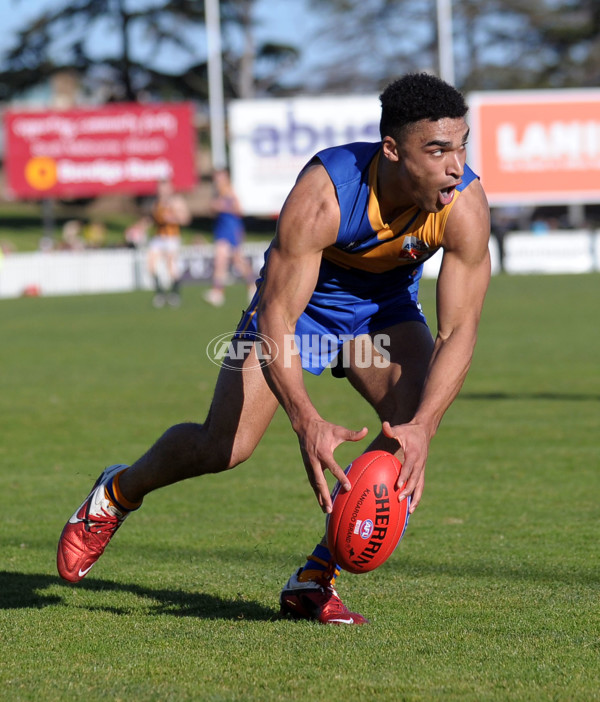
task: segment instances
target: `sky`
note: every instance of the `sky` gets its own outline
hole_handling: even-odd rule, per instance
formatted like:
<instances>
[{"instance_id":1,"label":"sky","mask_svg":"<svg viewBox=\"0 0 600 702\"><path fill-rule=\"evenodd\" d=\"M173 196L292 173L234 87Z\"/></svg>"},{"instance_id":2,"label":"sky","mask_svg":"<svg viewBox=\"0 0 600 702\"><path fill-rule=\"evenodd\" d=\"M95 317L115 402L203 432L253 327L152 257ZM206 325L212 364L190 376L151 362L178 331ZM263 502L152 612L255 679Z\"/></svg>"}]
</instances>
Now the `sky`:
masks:
<instances>
[{"instance_id":1,"label":"sky","mask_svg":"<svg viewBox=\"0 0 600 702\"><path fill-rule=\"evenodd\" d=\"M303 30L310 26L304 0L287 0L283 2L273 2L273 0L258 0L256 11L257 28L256 32L259 39L269 38L296 46L302 42ZM0 22L3 30L0 34L0 55L13 45L18 30L24 27L44 10L63 7L67 4L66 0L0 0ZM109 44L110 40L106 38L106 32L99 28L92 40L100 46ZM152 5L152 0L129 0L129 6L146 7ZM205 56L205 51L199 51L199 55Z\"/></svg>"},{"instance_id":2,"label":"sky","mask_svg":"<svg viewBox=\"0 0 600 702\"><path fill-rule=\"evenodd\" d=\"M32 19L37 16L40 11L52 5L48 0L0 0L0 21L3 31L0 35L0 52L3 52L12 45L15 33Z\"/></svg>"}]
</instances>

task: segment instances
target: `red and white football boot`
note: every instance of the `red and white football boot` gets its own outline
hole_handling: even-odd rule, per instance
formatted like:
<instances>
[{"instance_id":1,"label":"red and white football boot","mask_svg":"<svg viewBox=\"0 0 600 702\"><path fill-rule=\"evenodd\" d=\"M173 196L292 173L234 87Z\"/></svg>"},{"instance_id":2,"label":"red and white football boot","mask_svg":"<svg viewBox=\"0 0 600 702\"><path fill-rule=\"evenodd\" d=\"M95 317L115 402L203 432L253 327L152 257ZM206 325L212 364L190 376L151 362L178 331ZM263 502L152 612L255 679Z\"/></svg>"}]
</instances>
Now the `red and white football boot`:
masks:
<instances>
[{"instance_id":1,"label":"red and white football boot","mask_svg":"<svg viewBox=\"0 0 600 702\"><path fill-rule=\"evenodd\" d=\"M280 599L281 614L292 618L313 620L323 624L344 625L362 625L368 623L367 619L360 614L352 612L343 604L332 584L331 580L325 579L321 582L310 581L302 582L297 579L303 569L299 569L296 573L292 575L281 592Z\"/></svg>"},{"instance_id":2,"label":"red and white football boot","mask_svg":"<svg viewBox=\"0 0 600 702\"><path fill-rule=\"evenodd\" d=\"M72 582L77 582L84 578L101 555L115 533L129 513L118 508L110 497L106 488L107 483L117 474L129 466L117 464L109 467L102 473L94 485L89 495L68 521L63 530L58 544L57 559L58 572L63 579Z\"/></svg>"}]
</instances>

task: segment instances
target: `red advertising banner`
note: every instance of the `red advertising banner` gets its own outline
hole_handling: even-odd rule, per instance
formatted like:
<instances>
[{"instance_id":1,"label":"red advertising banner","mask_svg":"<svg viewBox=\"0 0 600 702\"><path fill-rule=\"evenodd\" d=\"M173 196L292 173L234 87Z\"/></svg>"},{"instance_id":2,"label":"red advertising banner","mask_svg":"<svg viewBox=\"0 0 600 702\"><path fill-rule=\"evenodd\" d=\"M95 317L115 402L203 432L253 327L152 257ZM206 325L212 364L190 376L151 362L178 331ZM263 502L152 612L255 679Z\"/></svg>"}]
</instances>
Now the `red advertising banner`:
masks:
<instances>
[{"instance_id":1,"label":"red advertising banner","mask_svg":"<svg viewBox=\"0 0 600 702\"><path fill-rule=\"evenodd\" d=\"M574 90L483 92L469 94L470 116L473 137L468 148L468 162L479 175L491 204L560 204L600 202L600 89L580 89Z\"/></svg>"},{"instance_id":2,"label":"red advertising banner","mask_svg":"<svg viewBox=\"0 0 600 702\"><path fill-rule=\"evenodd\" d=\"M189 103L143 105L122 103L91 109L77 109L66 111L23 112L9 111L5 113L6 150L5 165L9 194L13 197L30 199L91 197L111 193L153 194L159 180L170 179L177 190L191 189L196 183L195 150L195 134L193 126L193 106Z\"/></svg>"}]
</instances>

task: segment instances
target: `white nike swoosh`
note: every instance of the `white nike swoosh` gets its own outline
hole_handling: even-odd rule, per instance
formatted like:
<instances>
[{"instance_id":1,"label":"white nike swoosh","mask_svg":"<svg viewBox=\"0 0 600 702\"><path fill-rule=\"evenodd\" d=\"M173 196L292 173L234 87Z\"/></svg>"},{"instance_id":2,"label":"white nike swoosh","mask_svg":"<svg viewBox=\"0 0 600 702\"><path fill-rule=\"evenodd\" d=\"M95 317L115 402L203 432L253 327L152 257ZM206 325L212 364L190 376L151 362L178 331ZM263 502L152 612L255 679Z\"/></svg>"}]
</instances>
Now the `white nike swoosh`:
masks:
<instances>
[{"instance_id":1,"label":"white nike swoosh","mask_svg":"<svg viewBox=\"0 0 600 702\"><path fill-rule=\"evenodd\" d=\"M337 618L339 619L333 619L327 620L331 623L334 622L346 624L353 624L354 622L355 621L351 618L345 619Z\"/></svg>"},{"instance_id":2,"label":"white nike swoosh","mask_svg":"<svg viewBox=\"0 0 600 702\"><path fill-rule=\"evenodd\" d=\"M85 569L84 570L80 569L78 573L79 577L83 578L86 574L90 571L94 564L92 564L92 565Z\"/></svg>"}]
</instances>

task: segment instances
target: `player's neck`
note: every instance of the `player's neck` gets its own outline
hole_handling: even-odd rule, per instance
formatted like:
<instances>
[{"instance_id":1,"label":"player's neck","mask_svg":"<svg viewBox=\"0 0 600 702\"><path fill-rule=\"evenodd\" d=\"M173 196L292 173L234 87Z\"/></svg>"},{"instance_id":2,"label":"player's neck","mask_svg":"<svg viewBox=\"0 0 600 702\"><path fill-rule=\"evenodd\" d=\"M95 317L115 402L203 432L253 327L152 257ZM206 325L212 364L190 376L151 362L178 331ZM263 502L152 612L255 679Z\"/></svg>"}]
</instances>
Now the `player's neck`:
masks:
<instances>
[{"instance_id":1,"label":"player's neck","mask_svg":"<svg viewBox=\"0 0 600 702\"><path fill-rule=\"evenodd\" d=\"M381 217L384 222L391 222L406 211L414 207L415 203L408 195L403 192L402 184L398 177L398 171L384 158L380 158L377 171L377 195Z\"/></svg>"}]
</instances>

